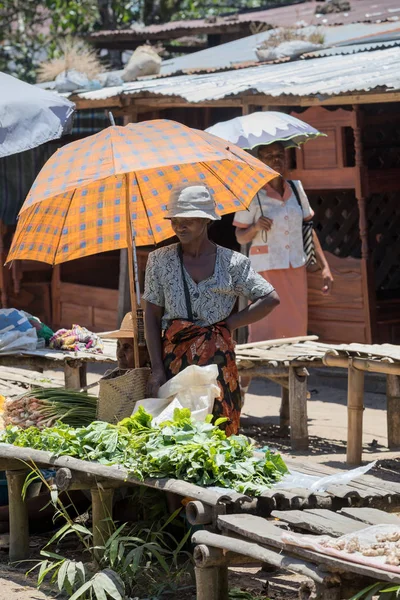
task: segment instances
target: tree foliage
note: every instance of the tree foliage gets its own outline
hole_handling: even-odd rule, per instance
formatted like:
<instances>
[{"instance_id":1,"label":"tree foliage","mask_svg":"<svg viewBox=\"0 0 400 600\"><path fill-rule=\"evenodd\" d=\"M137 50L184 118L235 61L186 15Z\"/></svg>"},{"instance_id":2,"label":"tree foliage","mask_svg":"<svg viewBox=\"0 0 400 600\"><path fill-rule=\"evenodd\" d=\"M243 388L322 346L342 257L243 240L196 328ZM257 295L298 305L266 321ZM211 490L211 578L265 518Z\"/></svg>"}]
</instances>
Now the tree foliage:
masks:
<instances>
[{"instance_id":1,"label":"tree foliage","mask_svg":"<svg viewBox=\"0 0 400 600\"><path fill-rule=\"evenodd\" d=\"M59 42L69 36L83 36L94 31L126 28L137 21L147 25L154 23L180 19L209 17L222 14L229 14L242 9L251 9L270 4L274 6L296 0L221 0L167 0L0 0L0 70L9 72L29 82L35 82L37 64L48 57L53 59L59 51Z\"/></svg>"}]
</instances>

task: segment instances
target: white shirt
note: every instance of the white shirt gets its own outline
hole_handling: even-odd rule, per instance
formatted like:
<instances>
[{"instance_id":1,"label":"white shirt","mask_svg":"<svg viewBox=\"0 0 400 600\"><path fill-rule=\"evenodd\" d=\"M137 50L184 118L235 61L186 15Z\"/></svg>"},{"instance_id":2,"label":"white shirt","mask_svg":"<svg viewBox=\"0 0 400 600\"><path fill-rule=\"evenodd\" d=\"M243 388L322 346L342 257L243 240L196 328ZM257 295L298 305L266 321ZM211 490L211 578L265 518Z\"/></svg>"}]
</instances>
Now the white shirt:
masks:
<instances>
[{"instance_id":1,"label":"white shirt","mask_svg":"<svg viewBox=\"0 0 400 600\"><path fill-rule=\"evenodd\" d=\"M285 180L285 190L282 198L269 184L258 193L262 208L262 215L257 196L252 200L248 210L237 212L233 222L234 226L246 228L253 224L263 215L273 220L271 230L267 232L267 242L263 240L260 230L252 240L249 256L253 269L257 272L280 269L299 268L306 264L306 257L304 251L302 232L302 223L312 218L314 213L311 208L307 197L300 181L294 181L300 197L301 208L290 185Z\"/></svg>"}]
</instances>

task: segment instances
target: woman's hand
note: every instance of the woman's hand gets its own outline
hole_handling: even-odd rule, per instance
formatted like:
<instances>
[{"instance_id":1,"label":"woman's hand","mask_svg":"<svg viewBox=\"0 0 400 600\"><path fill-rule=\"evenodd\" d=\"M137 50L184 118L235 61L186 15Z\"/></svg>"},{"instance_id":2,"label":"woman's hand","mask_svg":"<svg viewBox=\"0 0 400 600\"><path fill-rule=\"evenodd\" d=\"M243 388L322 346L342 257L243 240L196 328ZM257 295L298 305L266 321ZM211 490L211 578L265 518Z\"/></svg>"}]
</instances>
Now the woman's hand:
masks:
<instances>
[{"instance_id":1,"label":"woman's hand","mask_svg":"<svg viewBox=\"0 0 400 600\"><path fill-rule=\"evenodd\" d=\"M167 381L166 376L164 370L158 369L160 370L153 370L149 378L147 385L147 397L152 398L157 398L160 387Z\"/></svg>"},{"instance_id":2,"label":"woman's hand","mask_svg":"<svg viewBox=\"0 0 400 600\"><path fill-rule=\"evenodd\" d=\"M270 231L272 227L273 223L273 220L267 217L263 216L261 216L255 224L255 229L258 231L262 231L262 230L266 231Z\"/></svg>"},{"instance_id":3,"label":"woman's hand","mask_svg":"<svg viewBox=\"0 0 400 600\"><path fill-rule=\"evenodd\" d=\"M322 291L324 295L328 295L331 293L333 284L333 277L330 270L328 266L327 266L322 269L322 274L323 284Z\"/></svg>"}]
</instances>

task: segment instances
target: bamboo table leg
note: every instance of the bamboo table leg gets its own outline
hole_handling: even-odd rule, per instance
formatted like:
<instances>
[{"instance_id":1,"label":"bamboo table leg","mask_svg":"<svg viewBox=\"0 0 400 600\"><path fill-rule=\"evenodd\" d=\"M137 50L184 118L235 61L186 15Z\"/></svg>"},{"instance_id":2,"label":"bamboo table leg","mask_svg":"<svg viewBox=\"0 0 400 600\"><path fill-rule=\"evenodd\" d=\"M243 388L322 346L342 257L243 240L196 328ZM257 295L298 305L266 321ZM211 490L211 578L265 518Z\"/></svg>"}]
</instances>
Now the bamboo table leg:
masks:
<instances>
[{"instance_id":1,"label":"bamboo table leg","mask_svg":"<svg viewBox=\"0 0 400 600\"><path fill-rule=\"evenodd\" d=\"M6 471L8 487L9 503L9 518L10 540L10 548L9 552L10 562L13 562L27 559L29 556L29 527L28 512L26 504L22 497L22 492L27 472L21 470L19 471Z\"/></svg>"},{"instance_id":2,"label":"bamboo table leg","mask_svg":"<svg viewBox=\"0 0 400 600\"><path fill-rule=\"evenodd\" d=\"M307 415L307 377L303 370L290 367L289 372L289 395L290 417L290 426L291 446L293 450L300 451L307 450L309 445Z\"/></svg>"},{"instance_id":3,"label":"bamboo table leg","mask_svg":"<svg viewBox=\"0 0 400 600\"><path fill-rule=\"evenodd\" d=\"M196 600L228 600L228 570L226 566L213 566L204 568L195 567L196 587Z\"/></svg>"},{"instance_id":4,"label":"bamboo table leg","mask_svg":"<svg viewBox=\"0 0 400 600\"><path fill-rule=\"evenodd\" d=\"M388 445L389 449L396 449L400 447L400 376L396 375L387 375L387 419Z\"/></svg>"},{"instance_id":5,"label":"bamboo table leg","mask_svg":"<svg viewBox=\"0 0 400 600\"><path fill-rule=\"evenodd\" d=\"M110 519L112 518L113 496L113 489L100 489L96 487L91 489L92 505L93 547L99 547L104 546L105 542L111 535L112 531ZM98 557L102 553L98 551L96 553Z\"/></svg>"},{"instance_id":6,"label":"bamboo table leg","mask_svg":"<svg viewBox=\"0 0 400 600\"><path fill-rule=\"evenodd\" d=\"M77 390L81 389L81 382L80 365L72 365L65 362L64 370L65 388L71 390Z\"/></svg>"},{"instance_id":7,"label":"bamboo table leg","mask_svg":"<svg viewBox=\"0 0 400 600\"><path fill-rule=\"evenodd\" d=\"M289 392L289 389L283 386L281 388L281 396L280 419L280 431L281 435L287 435L289 430L290 418Z\"/></svg>"},{"instance_id":8,"label":"bamboo table leg","mask_svg":"<svg viewBox=\"0 0 400 600\"><path fill-rule=\"evenodd\" d=\"M85 388L87 385L87 364L86 362L82 362L81 366L79 368L80 385L80 389Z\"/></svg>"},{"instance_id":9,"label":"bamboo table leg","mask_svg":"<svg viewBox=\"0 0 400 600\"><path fill-rule=\"evenodd\" d=\"M363 421L364 399L364 383L365 375L364 371L358 370L349 364L348 373L348 404L347 408L348 416L347 445L347 463L350 465L360 465L362 461L362 439Z\"/></svg>"}]
</instances>

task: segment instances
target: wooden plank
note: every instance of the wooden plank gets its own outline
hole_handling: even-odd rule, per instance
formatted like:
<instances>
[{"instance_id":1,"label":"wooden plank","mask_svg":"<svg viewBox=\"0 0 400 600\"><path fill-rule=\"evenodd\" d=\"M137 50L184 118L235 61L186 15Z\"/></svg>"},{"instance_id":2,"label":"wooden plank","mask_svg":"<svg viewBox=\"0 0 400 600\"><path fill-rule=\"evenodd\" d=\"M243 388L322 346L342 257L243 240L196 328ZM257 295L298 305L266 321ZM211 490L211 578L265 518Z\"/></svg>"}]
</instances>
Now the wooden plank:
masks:
<instances>
[{"instance_id":1,"label":"wooden plank","mask_svg":"<svg viewBox=\"0 0 400 600\"><path fill-rule=\"evenodd\" d=\"M387 418L388 446L390 450L400 448L400 375L387 375Z\"/></svg>"},{"instance_id":2,"label":"wooden plank","mask_svg":"<svg viewBox=\"0 0 400 600\"><path fill-rule=\"evenodd\" d=\"M338 537L345 534L354 532L364 528L364 525L342 515L338 515L334 512L321 509L316 510L292 511L273 511L272 516L297 528L320 535L326 534Z\"/></svg>"},{"instance_id":3,"label":"wooden plank","mask_svg":"<svg viewBox=\"0 0 400 600\"><path fill-rule=\"evenodd\" d=\"M391 524L400 526L400 519L397 515L372 508L359 508L343 508L338 512L352 519L359 521L366 524L371 525Z\"/></svg>"},{"instance_id":4,"label":"wooden plank","mask_svg":"<svg viewBox=\"0 0 400 600\"><path fill-rule=\"evenodd\" d=\"M307 376L299 374L292 366L289 370L289 394L290 416L290 428L291 446L293 450L300 451L307 450L309 442L308 435L307 410Z\"/></svg>"},{"instance_id":5,"label":"wooden plank","mask_svg":"<svg viewBox=\"0 0 400 600\"><path fill-rule=\"evenodd\" d=\"M231 532L246 539L250 539L264 545L279 548L288 554L302 557L318 565L323 565L328 570L334 572L346 572L353 573L372 578L376 581L387 581L395 583L400 583L400 575L392 573L376 568L368 567L319 553L292 545L287 545L282 542L282 531L271 523L262 518L249 515L224 515L217 518L217 523L221 530Z\"/></svg>"}]
</instances>

